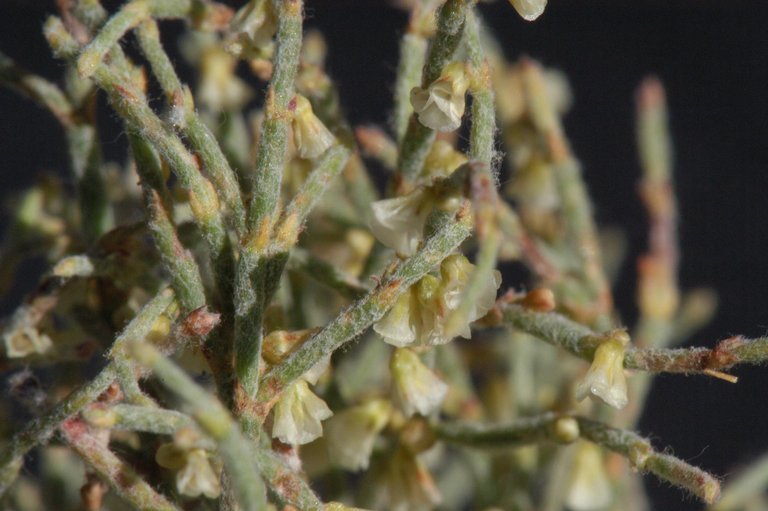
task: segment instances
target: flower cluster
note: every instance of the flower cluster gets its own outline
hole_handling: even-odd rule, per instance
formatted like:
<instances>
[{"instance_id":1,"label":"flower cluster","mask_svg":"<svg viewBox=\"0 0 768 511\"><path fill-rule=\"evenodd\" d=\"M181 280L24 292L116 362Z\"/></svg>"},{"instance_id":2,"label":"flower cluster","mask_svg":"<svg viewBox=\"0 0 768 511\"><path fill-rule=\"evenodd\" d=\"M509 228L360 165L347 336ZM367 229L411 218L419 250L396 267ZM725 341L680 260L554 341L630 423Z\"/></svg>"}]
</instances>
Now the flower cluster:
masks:
<instances>
[{"instance_id":1,"label":"flower cluster","mask_svg":"<svg viewBox=\"0 0 768 511\"><path fill-rule=\"evenodd\" d=\"M433 346L447 343L454 337L454 333L446 331L446 322L451 312L457 310L461 295L475 267L462 254L455 254L446 258L441 264L439 276L427 275L400 296L388 313L374 325L374 330L382 336L387 343L400 347L411 345L426 346ZM464 325L455 334L468 339L471 335L469 324L485 315L495 303L496 291L502 280L499 271L494 271L488 278Z\"/></svg>"}]
</instances>

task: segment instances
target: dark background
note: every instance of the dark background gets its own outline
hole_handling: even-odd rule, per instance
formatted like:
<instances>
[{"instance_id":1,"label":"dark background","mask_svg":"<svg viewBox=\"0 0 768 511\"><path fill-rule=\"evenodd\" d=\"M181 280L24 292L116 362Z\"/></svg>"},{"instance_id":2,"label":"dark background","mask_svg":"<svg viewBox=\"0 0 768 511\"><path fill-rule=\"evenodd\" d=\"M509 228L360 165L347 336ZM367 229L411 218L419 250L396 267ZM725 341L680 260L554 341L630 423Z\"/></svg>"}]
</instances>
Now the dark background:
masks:
<instances>
[{"instance_id":1,"label":"dark background","mask_svg":"<svg viewBox=\"0 0 768 511\"><path fill-rule=\"evenodd\" d=\"M480 9L499 37L509 59L526 54L567 72L576 99L565 126L576 154L580 157L600 223L622 227L628 235L629 253L616 289L617 302L627 322L634 320L634 257L644 249L646 221L634 191L639 172L634 144L633 93L640 80L649 73L657 74L667 86L676 154L675 172L680 203L682 252L681 281L684 288L707 284L719 292L720 308L714 322L696 336L695 344L709 346L731 334L764 335L768 324L768 222L765 218L768 186L768 87L768 5L761 1L552 0L543 17L533 24L522 21L505 1L499 0ZM736 370L740 383L732 385L706 377L661 376L657 379L639 431L652 437L657 447L672 446L676 455L724 477L768 450L768 369L743 367ZM406 23L406 16L383 1L345 0L307 1L307 25L321 28L328 38L330 71L337 80L344 106L353 123L387 123L399 39ZM7 198L28 185L39 171L67 172L63 135L50 115L6 90L0 89L0 193ZM50 2L30 0L0 0L0 49L34 71L56 80L62 67L52 59L40 31L45 15L54 11ZM695 510L703 507L689 497L681 503L681 492L646 480L656 509ZM125 142L109 115L105 115L105 152L110 159L122 159ZM0 303L0 313L11 311L14 301L36 281L35 269L30 267L17 286L15 298Z\"/></svg>"}]
</instances>

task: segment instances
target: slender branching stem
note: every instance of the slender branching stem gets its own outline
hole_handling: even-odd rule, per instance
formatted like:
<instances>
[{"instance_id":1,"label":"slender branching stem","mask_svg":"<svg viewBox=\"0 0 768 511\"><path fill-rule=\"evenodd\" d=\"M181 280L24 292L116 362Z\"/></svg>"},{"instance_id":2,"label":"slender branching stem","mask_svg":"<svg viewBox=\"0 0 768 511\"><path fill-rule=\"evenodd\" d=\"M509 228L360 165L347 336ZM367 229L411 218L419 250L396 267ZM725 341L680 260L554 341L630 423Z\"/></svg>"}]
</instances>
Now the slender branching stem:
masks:
<instances>
[{"instance_id":1,"label":"slender branching stem","mask_svg":"<svg viewBox=\"0 0 768 511\"><path fill-rule=\"evenodd\" d=\"M661 479L689 491L707 503L711 503L717 500L720 494L720 484L715 477L673 456L655 451L648 440L633 432L614 428L593 420L581 417L573 417L549 413L539 416L519 419L511 423L488 425L466 424L439 424L433 427L437 437L448 442L469 447L498 449L545 442L554 442L573 441L579 436L627 458L634 468L642 472L652 473ZM565 421L576 422L578 431L578 435L564 439L559 426Z\"/></svg>"},{"instance_id":2,"label":"slender branching stem","mask_svg":"<svg viewBox=\"0 0 768 511\"><path fill-rule=\"evenodd\" d=\"M65 421L59 428L64 439L83 460L86 464L104 479L118 494L135 508L162 511L180 511L180 508L173 504L165 497L156 491L127 463L121 460L112 452L101 438L84 422L75 418Z\"/></svg>"},{"instance_id":3,"label":"slender branching stem","mask_svg":"<svg viewBox=\"0 0 768 511\"><path fill-rule=\"evenodd\" d=\"M141 48L162 88L174 113L174 126L189 142L195 153L200 156L204 168L210 176L224 202L230 210L236 230L242 235L245 227L245 209L235 174L214 136L197 114L191 95L179 79L167 54L163 49L159 36L157 23L150 19L143 22L136 31Z\"/></svg>"},{"instance_id":4,"label":"slender branching stem","mask_svg":"<svg viewBox=\"0 0 768 511\"><path fill-rule=\"evenodd\" d=\"M226 467L236 495L244 511L258 511L266 508L266 495L264 485L254 460L246 454L250 451L249 443L244 437L237 423L222 404L213 396L194 382L189 376L152 346L138 341L130 346L130 353L140 364L154 372L163 384L180 397L190 409L190 413L201 429L216 442Z\"/></svg>"},{"instance_id":5,"label":"slender branching stem","mask_svg":"<svg viewBox=\"0 0 768 511\"><path fill-rule=\"evenodd\" d=\"M114 364L108 364L95 378L71 393L52 409L28 424L25 428L14 436L0 455L0 494L3 494L14 481L23 462L23 458L32 448L47 441L62 422L76 414L99 397L116 378L116 369ZM174 300L173 292L162 292L146 304L133 320L128 324L115 341L112 350L120 350L130 339L142 339L148 334L158 317L165 312Z\"/></svg>"},{"instance_id":6,"label":"slender branching stem","mask_svg":"<svg viewBox=\"0 0 768 511\"><path fill-rule=\"evenodd\" d=\"M768 337L749 339L739 336L720 341L714 349L697 347L673 349L651 349L629 347L625 350L624 363L625 368L657 373L664 372L690 374L706 374L718 376L717 372L725 370L739 364L760 364L768 361ZM532 311L517 305L503 305L501 311L505 323L544 341L561 348L580 358L591 361L597 346L605 340L605 336L567 318L557 313L545 313Z\"/></svg>"},{"instance_id":7,"label":"slender branching stem","mask_svg":"<svg viewBox=\"0 0 768 511\"><path fill-rule=\"evenodd\" d=\"M271 82L267 92L265 115L261 130L261 136L257 156L253 189L258 191L253 197L250 207L250 228L256 230L267 228L275 222L284 165L286 160L289 128L292 116L290 105L294 95L296 77L302 40L302 0L274 0L274 6L278 16L277 48L274 60L274 68Z\"/></svg>"}]
</instances>

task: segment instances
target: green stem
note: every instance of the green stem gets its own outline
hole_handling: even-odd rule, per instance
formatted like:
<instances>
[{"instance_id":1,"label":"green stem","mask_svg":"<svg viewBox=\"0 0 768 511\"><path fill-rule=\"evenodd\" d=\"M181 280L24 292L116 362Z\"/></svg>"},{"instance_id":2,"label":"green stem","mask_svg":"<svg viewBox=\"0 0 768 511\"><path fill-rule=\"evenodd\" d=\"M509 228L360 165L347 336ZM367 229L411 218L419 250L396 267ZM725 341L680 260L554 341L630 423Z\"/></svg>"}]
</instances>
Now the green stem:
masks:
<instances>
[{"instance_id":1,"label":"green stem","mask_svg":"<svg viewBox=\"0 0 768 511\"><path fill-rule=\"evenodd\" d=\"M31 422L11 439L8 446L0 454L0 495L2 495L14 481L23 462L23 457L34 447L47 441L62 422L77 413L100 396L116 378L116 368L114 364L109 364L92 380L71 393L47 413ZM163 292L148 302L137 315L116 338L111 352L119 351L129 339L143 339L149 332L157 319L174 301L173 293Z\"/></svg>"},{"instance_id":2,"label":"green stem","mask_svg":"<svg viewBox=\"0 0 768 511\"><path fill-rule=\"evenodd\" d=\"M410 90L421 83L421 74L425 63L428 40L417 30L411 30L416 22L415 18L423 15L420 10L414 10L411 16L409 32L404 35L400 45L399 59L394 88L394 100L393 127L396 139L402 143L408 125L408 121L413 112L410 102Z\"/></svg>"},{"instance_id":3,"label":"green stem","mask_svg":"<svg viewBox=\"0 0 768 511\"><path fill-rule=\"evenodd\" d=\"M70 419L60 426L60 430L63 437L79 456L94 470L124 499L137 509L164 511L180 511L180 509L154 490L130 465L120 460L92 430L86 423L75 419Z\"/></svg>"},{"instance_id":4,"label":"green stem","mask_svg":"<svg viewBox=\"0 0 768 511\"><path fill-rule=\"evenodd\" d=\"M170 275L172 285L184 310L190 312L206 304L206 299L202 279L199 268L191 253L181 244L160 192L163 190L160 163L155 154L144 140L135 135L129 135L137 170L141 178L144 189L145 203L148 219L148 226L165 267Z\"/></svg>"},{"instance_id":5,"label":"green stem","mask_svg":"<svg viewBox=\"0 0 768 511\"><path fill-rule=\"evenodd\" d=\"M77 69L81 78L89 78L94 74L103 61L105 57L126 33L151 16L162 18L177 18L189 16L194 3L190 0L133 0L121 8L117 13L107 20L99 32L83 50L77 60Z\"/></svg>"},{"instance_id":6,"label":"green stem","mask_svg":"<svg viewBox=\"0 0 768 511\"><path fill-rule=\"evenodd\" d=\"M562 441L557 432L559 422L565 420L577 421L579 436L627 458L634 468L643 472L650 472L663 480L687 490L707 503L712 503L718 499L720 492L719 482L711 475L673 456L660 453L654 450L649 441L633 432L610 427L602 423L581 417L572 417L550 413L539 416L519 419L510 423L491 425L463 424L438 424L432 427L437 437L447 442L469 447L495 450L504 448L551 441Z\"/></svg>"},{"instance_id":7,"label":"green stem","mask_svg":"<svg viewBox=\"0 0 768 511\"><path fill-rule=\"evenodd\" d=\"M700 347L671 349L647 349L630 347L625 350L624 367L628 369L636 369L651 372L664 372L690 374L710 373L714 371L726 370L738 364L760 364L768 361L768 337L749 339L737 336L719 342L714 349ZM545 313L535 312L516 305L504 305L502 309L503 319L505 323L555 346L559 347L584 360L591 361L597 347L606 339L603 335L556 313Z\"/></svg>"},{"instance_id":8,"label":"green stem","mask_svg":"<svg viewBox=\"0 0 768 511\"><path fill-rule=\"evenodd\" d=\"M245 209L235 174L213 134L202 121L196 111L191 96L179 79L168 56L162 46L156 21L150 19L143 22L136 32L143 53L149 62L153 72L166 95L171 107L182 112L183 120L174 125L189 142L193 150L200 156L203 166L210 176L224 202L232 213L236 229L241 235L245 227Z\"/></svg>"},{"instance_id":9,"label":"green stem","mask_svg":"<svg viewBox=\"0 0 768 511\"><path fill-rule=\"evenodd\" d=\"M262 318L263 310L270 301L288 258L288 252L297 240L307 216L321 198L333 179L337 176L348 160L351 151L341 145L336 145L326 151L302 187L285 209L282 221L277 225L274 246L269 250L273 253L265 257L258 254L242 252L236 289L244 294L249 293L247 275L252 275L252 282L259 283L256 294L244 301L238 301L238 304L249 304L248 308L240 308L236 318L235 363L236 377L246 397L252 399L258 391L262 330Z\"/></svg>"},{"instance_id":10,"label":"green stem","mask_svg":"<svg viewBox=\"0 0 768 511\"><path fill-rule=\"evenodd\" d=\"M197 384L175 364L165 357L154 347L146 343L137 342L130 345L130 353L140 364L152 370L163 384L180 397L191 410L191 414L201 429L209 435L216 442L242 509L246 511L259 511L266 508L266 495L264 486L255 462L249 455L250 445L242 433L238 425L223 405L214 397Z\"/></svg>"},{"instance_id":11,"label":"green stem","mask_svg":"<svg viewBox=\"0 0 768 511\"><path fill-rule=\"evenodd\" d=\"M275 0L275 7L278 17L277 46L274 61L274 68L271 82L267 92L265 111L254 174L253 197L251 202L249 225L252 230L270 226L274 223L279 200L283 169L286 161L289 125L291 120L290 103L294 95L296 77L302 40L302 0Z\"/></svg>"},{"instance_id":12,"label":"green stem","mask_svg":"<svg viewBox=\"0 0 768 511\"><path fill-rule=\"evenodd\" d=\"M223 222L216 192L210 182L201 174L193 157L178 137L166 129L162 122L149 106L145 95L132 84L120 78L114 70L104 64L94 70L93 78L99 87L106 92L114 109L124 121L128 130L150 142L167 162L176 174L182 186L190 191L190 203L193 214L209 247L217 275L217 282L231 282L233 273L233 263L229 240ZM79 48L78 44L66 30L59 18L50 17L45 24L44 31L50 45L58 56L71 60L76 56Z\"/></svg>"}]
</instances>

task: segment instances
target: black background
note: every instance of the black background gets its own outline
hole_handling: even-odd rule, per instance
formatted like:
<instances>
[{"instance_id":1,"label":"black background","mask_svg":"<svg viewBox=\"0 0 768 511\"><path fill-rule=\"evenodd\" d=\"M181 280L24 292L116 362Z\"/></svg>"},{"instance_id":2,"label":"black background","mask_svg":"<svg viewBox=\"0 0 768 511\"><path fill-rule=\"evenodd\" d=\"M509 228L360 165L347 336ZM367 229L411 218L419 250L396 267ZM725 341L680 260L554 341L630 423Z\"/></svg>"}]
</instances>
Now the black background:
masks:
<instances>
[{"instance_id":1,"label":"black background","mask_svg":"<svg viewBox=\"0 0 768 511\"><path fill-rule=\"evenodd\" d=\"M522 21L506 2L499 0L480 9L499 37L509 59L526 54L567 72L576 100L565 124L575 152L581 159L600 224L622 227L628 235L630 259L625 263L616 290L618 304L627 323L634 319L634 257L644 249L646 221L634 191L639 172L634 145L633 93L640 80L649 73L658 74L667 86L676 152L676 176L681 218L682 265L681 279L684 289L705 284L718 290L721 305L714 322L696 336L695 344L708 346L732 334L765 335L768 322L768 222L765 218L768 186L768 5L761 1L551 0L545 15L533 24ZM737 386L704 377L662 376L657 379L639 429L659 447L672 446L674 454L717 474L727 476L768 450L768 368L742 368L734 372L741 378ZM345 0L306 1L307 25L321 28L328 38L330 73L337 79L345 109L353 123L387 123L398 42L406 23L406 16L383 1ZM31 183L36 173L51 170L67 175L64 139L50 115L6 90L0 88L0 193L7 198ZM58 78L62 67L52 59L40 31L45 15L54 11L49 1L0 0L0 49L34 71L52 79ZM699 503L646 477L656 510L701 510ZM105 113L105 152L110 159L122 159L125 142L112 118ZM2 313L10 311L15 300L35 283L37 267L27 266L13 297L0 304Z\"/></svg>"}]
</instances>

